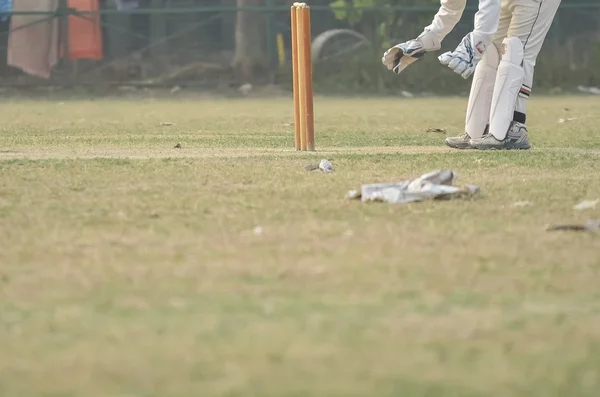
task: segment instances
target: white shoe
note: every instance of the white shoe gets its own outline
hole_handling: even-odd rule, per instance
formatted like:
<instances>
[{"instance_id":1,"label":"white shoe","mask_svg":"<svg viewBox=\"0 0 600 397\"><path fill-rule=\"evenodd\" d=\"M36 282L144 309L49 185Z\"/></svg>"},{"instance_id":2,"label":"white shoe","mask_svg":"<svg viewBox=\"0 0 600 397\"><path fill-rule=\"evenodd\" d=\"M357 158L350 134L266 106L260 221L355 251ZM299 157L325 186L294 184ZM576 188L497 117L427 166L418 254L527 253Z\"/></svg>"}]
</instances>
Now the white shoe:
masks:
<instances>
[{"instance_id":1,"label":"white shoe","mask_svg":"<svg viewBox=\"0 0 600 397\"><path fill-rule=\"evenodd\" d=\"M470 144L471 140L470 136L466 133L456 137L447 137L445 140L446 145L452 148L459 149L468 149L472 148Z\"/></svg>"},{"instance_id":2,"label":"white shoe","mask_svg":"<svg viewBox=\"0 0 600 397\"><path fill-rule=\"evenodd\" d=\"M531 146L528 140L528 132L526 127L524 124L517 122L513 122L509 130L505 139L501 141L497 139L491 134L484 135L481 139L475 140L471 140L471 146L476 149L483 150L488 150L492 149L501 150L528 150Z\"/></svg>"}]
</instances>

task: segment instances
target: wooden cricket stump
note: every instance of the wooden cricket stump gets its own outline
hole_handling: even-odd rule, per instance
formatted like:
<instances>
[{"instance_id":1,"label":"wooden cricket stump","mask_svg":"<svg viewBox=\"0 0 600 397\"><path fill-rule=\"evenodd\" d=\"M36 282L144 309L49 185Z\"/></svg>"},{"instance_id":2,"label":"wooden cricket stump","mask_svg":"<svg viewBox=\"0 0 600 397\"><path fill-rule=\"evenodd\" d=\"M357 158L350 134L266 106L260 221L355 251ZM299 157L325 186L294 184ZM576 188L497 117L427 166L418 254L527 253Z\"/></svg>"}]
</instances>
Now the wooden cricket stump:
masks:
<instances>
[{"instance_id":1,"label":"wooden cricket stump","mask_svg":"<svg viewBox=\"0 0 600 397\"><path fill-rule=\"evenodd\" d=\"M294 3L291 8L292 61L293 69L294 120L295 144L296 150L307 151L315 151L312 75L311 38L310 7L304 3Z\"/></svg>"}]
</instances>

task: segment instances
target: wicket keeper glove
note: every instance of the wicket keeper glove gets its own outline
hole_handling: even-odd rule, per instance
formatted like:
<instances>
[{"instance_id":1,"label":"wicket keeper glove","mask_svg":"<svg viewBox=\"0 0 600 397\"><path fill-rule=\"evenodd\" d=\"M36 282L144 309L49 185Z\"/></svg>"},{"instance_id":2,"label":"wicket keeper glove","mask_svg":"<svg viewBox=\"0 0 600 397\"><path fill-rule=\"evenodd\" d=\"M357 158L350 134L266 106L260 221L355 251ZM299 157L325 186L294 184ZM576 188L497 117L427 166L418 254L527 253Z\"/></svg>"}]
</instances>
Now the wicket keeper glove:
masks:
<instances>
[{"instance_id":1,"label":"wicket keeper glove","mask_svg":"<svg viewBox=\"0 0 600 397\"><path fill-rule=\"evenodd\" d=\"M438 50L441 48L439 39L435 33L429 31L425 31L415 39L397 45L389 49L383 54L382 63L390 70L397 74L403 71L405 68L419 59L427 52Z\"/></svg>"},{"instance_id":2,"label":"wicket keeper glove","mask_svg":"<svg viewBox=\"0 0 600 397\"><path fill-rule=\"evenodd\" d=\"M465 36L461 42L454 51L444 53L438 57L439 61L444 65L448 66L452 70L466 79L473 73L477 64L482 58L488 45L474 31Z\"/></svg>"}]
</instances>

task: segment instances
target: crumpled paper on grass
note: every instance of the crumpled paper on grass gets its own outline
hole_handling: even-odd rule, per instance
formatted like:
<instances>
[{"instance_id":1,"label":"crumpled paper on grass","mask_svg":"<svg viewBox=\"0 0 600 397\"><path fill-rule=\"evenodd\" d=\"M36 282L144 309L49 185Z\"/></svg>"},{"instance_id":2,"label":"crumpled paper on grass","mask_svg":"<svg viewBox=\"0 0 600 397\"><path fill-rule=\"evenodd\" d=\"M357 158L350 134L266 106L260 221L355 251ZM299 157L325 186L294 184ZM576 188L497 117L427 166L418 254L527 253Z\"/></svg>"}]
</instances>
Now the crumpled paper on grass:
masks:
<instances>
[{"instance_id":1,"label":"crumpled paper on grass","mask_svg":"<svg viewBox=\"0 0 600 397\"><path fill-rule=\"evenodd\" d=\"M326 173L330 173L333 172L333 166L330 161L326 159L322 159L319 164L312 164L305 167L305 170L308 171L320 170Z\"/></svg>"},{"instance_id":2,"label":"crumpled paper on grass","mask_svg":"<svg viewBox=\"0 0 600 397\"><path fill-rule=\"evenodd\" d=\"M437 170L432 172L425 174L415 179L392 183L386 183L366 184L361 186L360 192L353 190L348 192L348 198L353 199L359 199L363 202L371 201L375 201L391 203L408 203L433 199L443 199L470 198L479 192L479 187L472 185L465 185L460 187L452 185L453 181L457 178L457 174L451 170Z\"/></svg>"}]
</instances>

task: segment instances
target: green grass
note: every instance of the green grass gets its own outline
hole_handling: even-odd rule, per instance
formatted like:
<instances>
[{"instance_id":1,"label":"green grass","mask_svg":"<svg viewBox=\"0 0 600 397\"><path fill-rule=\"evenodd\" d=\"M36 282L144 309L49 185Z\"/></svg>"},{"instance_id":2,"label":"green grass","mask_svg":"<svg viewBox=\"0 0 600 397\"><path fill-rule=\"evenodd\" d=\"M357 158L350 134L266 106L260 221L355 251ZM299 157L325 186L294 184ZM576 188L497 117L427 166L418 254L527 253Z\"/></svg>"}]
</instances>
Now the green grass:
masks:
<instances>
[{"instance_id":1,"label":"green grass","mask_svg":"<svg viewBox=\"0 0 600 397\"><path fill-rule=\"evenodd\" d=\"M289 99L6 102L0 109L0 357L0 397L59 396L171 397L204 396L436 396L561 397L596 396L600 386L600 235L591 233L546 232L547 225L600 219L600 208L574 212L572 206L582 200L600 198L600 133L600 99L584 97L532 98L528 121L533 149L527 152L453 151L442 146L444 134L426 132L428 127L446 128L449 136L462 132L466 99L316 99L317 154L294 152ZM367 204L345 200L346 192L366 183L402 180L439 168L450 168L460 173L460 183L478 184L482 193L472 200L440 201L403 205ZM305 171L303 166L330 158L336 170L332 175ZM516 201L532 201L534 206L514 208ZM573 121L558 124L559 117L575 117ZM262 236L252 233L257 224L263 228Z\"/></svg>"}]
</instances>

